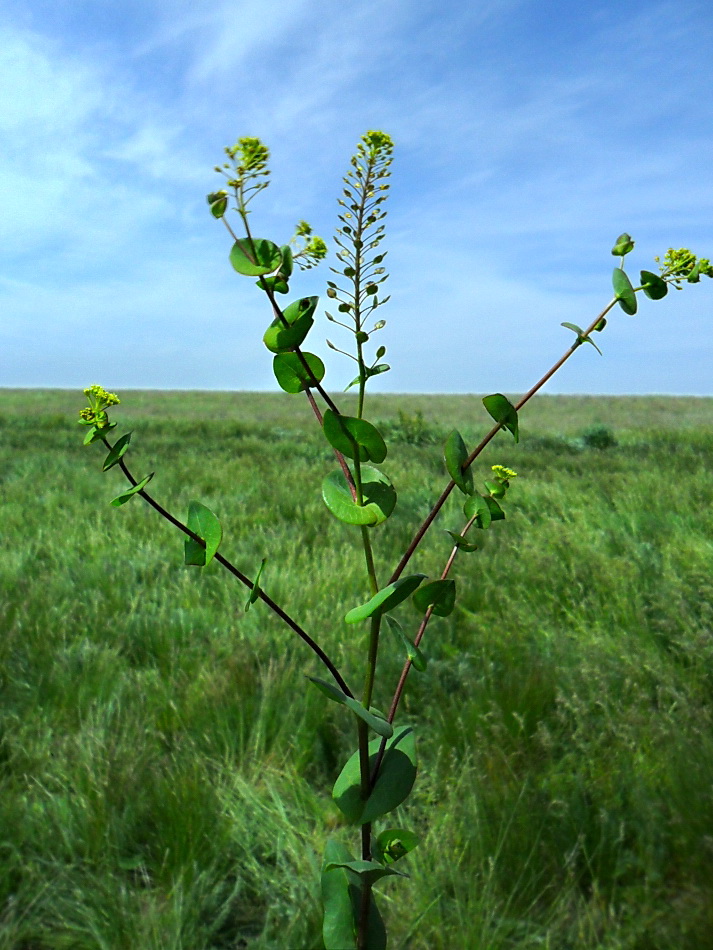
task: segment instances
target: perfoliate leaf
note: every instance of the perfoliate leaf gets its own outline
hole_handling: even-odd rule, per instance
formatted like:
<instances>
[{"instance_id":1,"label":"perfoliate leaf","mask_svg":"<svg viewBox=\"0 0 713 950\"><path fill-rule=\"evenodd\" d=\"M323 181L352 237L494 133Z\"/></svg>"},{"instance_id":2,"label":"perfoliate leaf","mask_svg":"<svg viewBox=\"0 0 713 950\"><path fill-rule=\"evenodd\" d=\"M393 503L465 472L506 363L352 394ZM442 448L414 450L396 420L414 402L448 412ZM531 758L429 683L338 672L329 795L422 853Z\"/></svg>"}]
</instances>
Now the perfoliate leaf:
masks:
<instances>
[{"instance_id":1,"label":"perfoliate leaf","mask_svg":"<svg viewBox=\"0 0 713 950\"><path fill-rule=\"evenodd\" d=\"M589 343L602 355L599 348L589 336L585 335L581 327L575 324L568 322L561 322L562 326L571 330L577 334L577 343L574 345L579 345L585 343ZM596 330L600 329L599 324L594 329Z\"/></svg>"},{"instance_id":2,"label":"perfoliate leaf","mask_svg":"<svg viewBox=\"0 0 713 950\"><path fill-rule=\"evenodd\" d=\"M635 242L632 239L628 233L622 233L617 239L614 246L611 251L612 255L622 257L629 253L634 247Z\"/></svg>"},{"instance_id":3,"label":"perfoliate leaf","mask_svg":"<svg viewBox=\"0 0 713 950\"><path fill-rule=\"evenodd\" d=\"M612 282L616 298L624 312L630 315L636 314L637 309L637 303L636 296L629 278L621 268L615 268L612 277Z\"/></svg>"},{"instance_id":4,"label":"perfoliate leaf","mask_svg":"<svg viewBox=\"0 0 713 950\"><path fill-rule=\"evenodd\" d=\"M118 424L114 422L101 427L94 425L88 430L83 440L83 445L88 445L105 438L112 429L116 428Z\"/></svg>"},{"instance_id":5,"label":"perfoliate leaf","mask_svg":"<svg viewBox=\"0 0 713 950\"><path fill-rule=\"evenodd\" d=\"M446 533L450 535L455 545L460 550L466 553L469 553L479 549L479 544L456 532L450 530L446 530Z\"/></svg>"},{"instance_id":6,"label":"perfoliate leaf","mask_svg":"<svg viewBox=\"0 0 713 950\"><path fill-rule=\"evenodd\" d=\"M486 480L484 483L488 491L493 498L501 498L506 494L507 486L499 481Z\"/></svg>"},{"instance_id":7,"label":"perfoliate leaf","mask_svg":"<svg viewBox=\"0 0 713 950\"><path fill-rule=\"evenodd\" d=\"M505 520L505 514L502 508L494 498L490 496L486 496L485 499L487 505L490 511L491 521Z\"/></svg>"},{"instance_id":8,"label":"perfoliate leaf","mask_svg":"<svg viewBox=\"0 0 713 950\"><path fill-rule=\"evenodd\" d=\"M281 318L275 317L263 336L263 341L268 349L274 353L281 353L293 350L302 343L313 324L313 316L319 298L315 296L302 298L290 304L282 313L287 327Z\"/></svg>"},{"instance_id":9,"label":"perfoliate leaf","mask_svg":"<svg viewBox=\"0 0 713 950\"><path fill-rule=\"evenodd\" d=\"M230 252L230 261L234 269L239 273L246 276L260 276L274 272L282 264L282 254L279 247L272 242L264 239L253 239L252 244L247 237L236 241Z\"/></svg>"},{"instance_id":10,"label":"perfoliate leaf","mask_svg":"<svg viewBox=\"0 0 713 950\"><path fill-rule=\"evenodd\" d=\"M247 612L250 608L258 599L260 592L260 588L259 584L267 558L263 558L260 565L251 590L245 604L245 612Z\"/></svg>"},{"instance_id":11,"label":"perfoliate leaf","mask_svg":"<svg viewBox=\"0 0 713 950\"><path fill-rule=\"evenodd\" d=\"M385 876L407 876L393 868L385 866L377 861L353 860L347 861L331 862L325 866L325 871L341 868L352 872L360 876L373 883Z\"/></svg>"},{"instance_id":12,"label":"perfoliate leaf","mask_svg":"<svg viewBox=\"0 0 713 950\"><path fill-rule=\"evenodd\" d=\"M503 394L497 393L482 398L483 404L488 412L495 421L499 423L511 432L514 436L515 442L519 442L518 419L517 410Z\"/></svg>"},{"instance_id":13,"label":"perfoliate leaf","mask_svg":"<svg viewBox=\"0 0 713 950\"><path fill-rule=\"evenodd\" d=\"M120 437L109 452L103 464L103 471L106 471L118 463L128 448L132 433L130 432Z\"/></svg>"},{"instance_id":14,"label":"perfoliate leaf","mask_svg":"<svg viewBox=\"0 0 713 950\"><path fill-rule=\"evenodd\" d=\"M492 518L491 508L488 503L488 499L478 493L474 493L471 497L467 499L464 505L464 514L469 519L477 516L476 522L477 526L482 529L487 529L490 525Z\"/></svg>"},{"instance_id":15,"label":"perfoliate leaf","mask_svg":"<svg viewBox=\"0 0 713 950\"><path fill-rule=\"evenodd\" d=\"M276 293L285 294L289 293L289 285L287 280L280 275L269 277L263 277L256 281L256 285L262 289L270 289Z\"/></svg>"},{"instance_id":16,"label":"perfoliate leaf","mask_svg":"<svg viewBox=\"0 0 713 950\"><path fill-rule=\"evenodd\" d=\"M347 623L356 623L366 619L376 613L383 614L393 609L410 596L422 582L426 575L419 573L400 578L379 591L366 603L350 610L344 618Z\"/></svg>"},{"instance_id":17,"label":"perfoliate leaf","mask_svg":"<svg viewBox=\"0 0 713 950\"><path fill-rule=\"evenodd\" d=\"M658 275L643 269L640 273L642 288L647 297L653 300L662 299L668 293L668 284Z\"/></svg>"},{"instance_id":18,"label":"perfoliate leaf","mask_svg":"<svg viewBox=\"0 0 713 950\"><path fill-rule=\"evenodd\" d=\"M375 843L374 854L375 859L383 864L388 865L397 861L415 848L421 840L415 833L402 829L393 828L383 830L378 836Z\"/></svg>"},{"instance_id":19,"label":"perfoliate leaf","mask_svg":"<svg viewBox=\"0 0 713 950\"><path fill-rule=\"evenodd\" d=\"M282 259L279 274L287 279L292 275L293 269L293 254L289 245L284 245L280 247Z\"/></svg>"},{"instance_id":20,"label":"perfoliate leaf","mask_svg":"<svg viewBox=\"0 0 713 950\"><path fill-rule=\"evenodd\" d=\"M273 361L273 371L279 385L285 392L293 394L301 392L315 384L303 364L298 354L291 352L275 354ZM311 370L312 375L317 382L321 382L325 374L325 366L319 357L310 353L302 352L302 356Z\"/></svg>"},{"instance_id":21,"label":"perfoliate leaf","mask_svg":"<svg viewBox=\"0 0 713 950\"><path fill-rule=\"evenodd\" d=\"M456 592L455 581L451 579L437 579L421 587L414 593L413 600L414 605L419 612L424 613L433 605L433 615L444 617L450 615L454 608Z\"/></svg>"},{"instance_id":22,"label":"perfoliate leaf","mask_svg":"<svg viewBox=\"0 0 713 950\"><path fill-rule=\"evenodd\" d=\"M345 765L334 786L333 797L340 810L350 822L364 824L392 811L408 797L416 777L416 754L413 727L401 726L396 729L393 735L387 742L381 768L373 789L365 804L361 797L361 778L359 752L354 753ZM369 758L370 772L374 767L381 742L377 739L369 743Z\"/></svg>"},{"instance_id":23,"label":"perfoliate leaf","mask_svg":"<svg viewBox=\"0 0 713 950\"><path fill-rule=\"evenodd\" d=\"M210 210L213 216L218 219L223 217L227 208L227 197L222 197L210 204Z\"/></svg>"},{"instance_id":24,"label":"perfoliate leaf","mask_svg":"<svg viewBox=\"0 0 713 950\"><path fill-rule=\"evenodd\" d=\"M376 525L386 520L393 511L396 503L396 493L388 477L378 470L367 465L362 465L361 474L364 505L360 507L353 499L346 478L341 470L334 471L325 477L322 486L323 499L327 507L334 516L347 524L360 525Z\"/></svg>"},{"instance_id":25,"label":"perfoliate leaf","mask_svg":"<svg viewBox=\"0 0 713 950\"><path fill-rule=\"evenodd\" d=\"M464 494L469 495L473 492L473 476L470 468L464 471L463 467L468 457L468 450L459 432L455 429L449 434L444 447L444 458L448 473L457 486Z\"/></svg>"},{"instance_id":26,"label":"perfoliate leaf","mask_svg":"<svg viewBox=\"0 0 713 950\"><path fill-rule=\"evenodd\" d=\"M378 464L385 460L387 450L384 440L376 428L365 420L338 414L327 408L324 413L323 420L323 428L325 436L332 446L348 458L355 459L358 453L360 461L372 461Z\"/></svg>"},{"instance_id":27,"label":"perfoliate leaf","mask_svg":"<svg viewBox=\"0 0 713 950\"><path fill-rule=\"evenodd\" d=\"M150 473L135 485L125 491L119 495L110 502L111 505L117 507L122 505L129 501L133 496L144 488L153 477L155 473Z\"/></svg>"},{"instance_id":28,"label":"perfoliate leaf","mask_svg":"<svg viewBox=\"0 0 713 950\"><path fill-rule=\"evenodd\" d=\"M184 559L186 565L205 566L212 560L222 540L222 528L218 519L212 511L201 503L193 500L189 505L187 521L187 527L205 542L205 546L201 545L192 538L185 538L185 555Z\"/></svg>"},{"instance_id":29,"label":"perfoliate leaf","mask_svg":"<svg viewBox=\"0 0 713 950\"><path fill-rule=\"evenodd\" d=\"M374 376L379 375L390 370L390 365L384 363L380 363L370 368L365 366L366 380ZM354 386L359 384L360 380L360 376L356 376L345 388L344 393ZM331 347L335 349L337 347Z\"/></svg>"},{"instance_id":30,"label":"perfoliate leaf","mask_svg":"<svg viewBox=\"0 0 713 950\"><path fill-rule=\"evenodd\" d=\"M324 915L322 934L325 950L356 950L363 884L359 875L347 867L354 859L346 847L333 839L329 839L325 849L321 878L321 892ZM371 891L367 933L367 945L370 950L386 950L386 929Z\"/></svg>"},{"instance_id":31,"label":"perfoliate leaf","mask_svg":"<svg viewBox=\"0 0 713 950\"><path fill-rule=\"evenodd\" d=\"M385 738L391 737L393 733L393 727L387 720L367 709L355 699L346 695L342 690L328 682L312 676L306 677L323 693L336 703L346 706L360 718L379 735Z\"/></svg>"},{"instance_id":32,"label":"perfoliate leaf","mask_svg":"<svg viewBox=\"0 0 713 950\"><path fill-rule=\"evenodd\" d=\"M324 855L321 877L321 892L324 914L322 935L326 950L357 950L357 920L354 913L350 892L350 883L346 871L335 869L326 871L328 865L333 868L336 862L354 860L345 846L333 839L328 839Z\"/></svg>"},{"instance_id":33,"label":"perfoliate leaf","mask_svg":"<svg viewBox=\"0 0 713 950\"><path fill-rule=\"evenodd\" d=\"M404 632L399 622L393 617L387 614L383 617L401 642L405 649L408 658L411 662L414 668L419 672L424 672L427 667L427 660L420 648L415 645Z\"/></svg>"}]
</instances>

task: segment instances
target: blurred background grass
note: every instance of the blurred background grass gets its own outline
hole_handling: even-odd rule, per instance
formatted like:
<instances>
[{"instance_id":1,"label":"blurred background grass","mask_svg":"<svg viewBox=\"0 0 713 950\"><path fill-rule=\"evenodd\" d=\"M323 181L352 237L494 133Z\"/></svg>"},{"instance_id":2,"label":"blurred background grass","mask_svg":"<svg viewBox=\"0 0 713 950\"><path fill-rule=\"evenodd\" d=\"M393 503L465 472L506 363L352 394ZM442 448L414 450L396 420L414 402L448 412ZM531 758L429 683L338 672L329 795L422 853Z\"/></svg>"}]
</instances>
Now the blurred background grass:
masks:
<instances>
[{"instance_id":1,"label":"blurred background grass","mask_svg":"<svg viewBox=\"0 0 713 950\"><path fill-rule=\"evenodd\" d=\"M430 661L426 674L412 674L400 716L417 728L421 770L411 799L379 825L413 827L424 841L403 863L412 879L379 885L392 947L407 950L567 950L689 950L713 947L713 471L713 400L666 397L542 397L523 410L521 444L501 434L475 467L479 482L496 462L520 472L506 498L507 521L492 526L485 549L457 560L458 604L453 616L433 622L422 645ZM329 798L332 783L355 744L355 727L343 708L327 702L303 677L321 672L300 641L261 605L244 614L245 591L215 563L203 571L182 566L182 538L137 498L119 510L107 504L126 485L117 469L101 475L102 450L80 445L84 431L74 422L83 396L69 392L4 390L0 392L0 488L3 556L0 565L0 950L204 950L310 950L321 946L317 878L324 839L334 832L355 839ZM268 554L264 586L337 659L350 683L361 683L367 631L341 622L346 610L369 597L355 533L330 516L320 499L320 480L335 465L302 399L278 394L126 392L112 418L135 433L126 459L137 478L155 470L151 493L180 518L194 497L214 509L225 527L222 551L251 577ZM441 443L454 425L472 445L490 426L477 396L373 396L368 408L391 446L384 466L400 496L395 514L373 534L382 584L445 482ZM411 567L435 575L451 550L443 528L460 529L464 519L453 495ZM375 704L386 707L402 662L398 642L384 631ZM407 604L397 611L408 630L419 618Z\"/></svg>"}]
</instances>

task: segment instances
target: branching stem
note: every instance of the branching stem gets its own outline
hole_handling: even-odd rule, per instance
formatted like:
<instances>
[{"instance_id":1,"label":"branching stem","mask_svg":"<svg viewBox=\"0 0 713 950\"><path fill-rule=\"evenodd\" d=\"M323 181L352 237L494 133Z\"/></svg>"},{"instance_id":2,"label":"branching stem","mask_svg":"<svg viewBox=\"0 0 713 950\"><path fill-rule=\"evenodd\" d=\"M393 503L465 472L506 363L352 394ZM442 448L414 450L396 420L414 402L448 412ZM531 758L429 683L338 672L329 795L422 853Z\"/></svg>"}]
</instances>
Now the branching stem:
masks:
<instances>
[{"instance_id":1,"label":"branching stem","mask_svg":"<svg viewBox=\"0 0 713 950\"><path fill-rule=\"evenodd\" d=\"M260 588L258 597L297 634L315 654L329 671L339 687L350 697L354 695L334 663L323 649L291 616ZM205 547L205 541L169 512L144 489L137 493L165 519L201 546ZM253 582L219 552L213 558L248 588L252 590ZM138 483L124 462L121 458L118 463L123 473L133 487ZM110 451L112 446L106 439L101 439Z\"/></svg>"}]
</instances>

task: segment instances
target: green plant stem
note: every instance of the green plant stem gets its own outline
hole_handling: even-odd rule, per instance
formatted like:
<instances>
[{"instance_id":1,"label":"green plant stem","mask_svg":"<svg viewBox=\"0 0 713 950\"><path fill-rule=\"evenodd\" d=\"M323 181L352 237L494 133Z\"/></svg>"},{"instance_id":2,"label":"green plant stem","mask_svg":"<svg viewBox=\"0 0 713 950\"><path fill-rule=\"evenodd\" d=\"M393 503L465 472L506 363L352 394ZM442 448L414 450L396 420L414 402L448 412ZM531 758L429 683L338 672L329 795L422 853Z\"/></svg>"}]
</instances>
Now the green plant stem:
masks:
<instances>
[{"instance_id":1,"label":"green plant stem","mask_svg":"<svg viewBox=\"0 0 713 950\"><path fill-rule=\"evenodd\" d=\"M355 697L336 666L327 654L312 637L271 598L261 588L257 596L298 635L315 654L329 671L337 684L348 696ZM146 490L142 489L137 493L166 520L203 547L205 547L205 541L169 512L152 497ZM252 591L253 582L220 553L216 553L214 559ZM132 486L138 484L122 458L118 463L123 473ZM112 446L106 439L101 440L110 451Z\"/></svg>"},{"instance_id":2,"label":"green plant stem","mask_svg":"<svg viewBox=\"0 0 713 950\"><path fill-rule=\"evenodd\" d=\"M392 583L400 577L423 538L455 486L455 482L451 479L424 521L416 532L400 561L390 578L388 583ZM573 344L536 384L522 397L515 407L518 412L561 367L580 345L577 339ZM463 470L467 470L502 428L502 424L496 424L468 457L462 466ZM584 336L588 336L618 301L615 297L597 316L584 332Z\"/></svg>"},{"instance_id":3,"label":"green plant stem","mask_svg":"<svg viewBox=\"0 0 713 950\"><path fill-rule=\"evenodd\" d=\"M300 360L301 364L313 381L313 388L317 389L327 405L338 415L340 414L337 406L319 383L300 348L296 347L294 351ZM333 449L335 456L343 472L354 501L358 500L354 481L350 470L343 455L338 450ZM259 277L260 283L270 302L276 317L281 320L284 326L288 326L287 320L277 302L273 291L265 282L263 277ZM305 388L305 394L321 427L322 424L322 415L310 391L310 387ZM246 231L246 236L255 255L255 247L245 211L239 211ZM237 242L237 236L224 216L223 223L233 239Z\"/></svg>"}]
</instances>

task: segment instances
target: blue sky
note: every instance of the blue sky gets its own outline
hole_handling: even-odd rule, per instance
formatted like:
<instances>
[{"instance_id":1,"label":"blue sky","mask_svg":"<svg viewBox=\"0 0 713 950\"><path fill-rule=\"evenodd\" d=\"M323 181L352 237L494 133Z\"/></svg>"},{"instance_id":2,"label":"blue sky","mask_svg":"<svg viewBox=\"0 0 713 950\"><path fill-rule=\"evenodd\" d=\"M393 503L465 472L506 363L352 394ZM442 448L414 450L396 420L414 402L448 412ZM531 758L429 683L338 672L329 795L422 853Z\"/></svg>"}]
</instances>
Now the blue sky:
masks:
<instances>
[{"instance_id":1,"label":"blue sky","mask_svg":"<svg viewBox=\"0 0 713 950\"><path fill-rule=\"evenodd\" d=\"M374 127L389 131L396 144L387 229L391 301L381 312L388 325L373 341L387 346L392 371L374 382L380 391L517 392L528 389L571 341L560 321L586 324L611 297L612 242L624 230L638 241L628 267L634 276L672 245L713 258L713 23L707 1L570 3L563 0L353 0L216 0L209 5L183 0L0 0L3 27L0 48L0 231L0 386L82 387L96 381L109 388L275 389L270 356L260 340L270 316L258 288L230 269L228 234L209 214L204 195L220 185L213 167L238 136L259 135L272 149L272 185L254 203L254 231L282 244L303 217L328 241L333 232L342 177L361 133ZM599 340L605 357L584 346L548 387L548 392L713 394L713 281L707 280L657 302L643 300L634 318L617 309ZM327 387L338 391L353 377L352 363L325 348L324 339L348 343L320 316L307 345L328 363ZM294 296L325 292L326 266L293 280Z\"/></svg>"}]
</instances>

